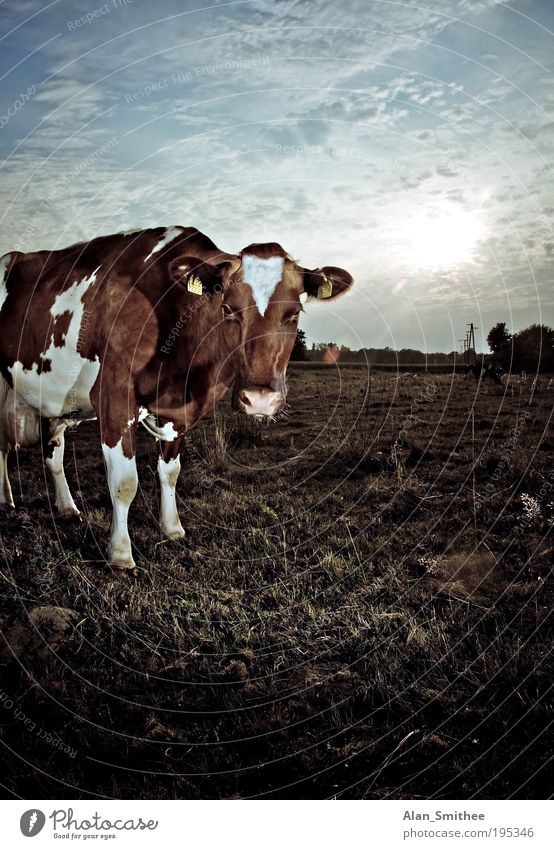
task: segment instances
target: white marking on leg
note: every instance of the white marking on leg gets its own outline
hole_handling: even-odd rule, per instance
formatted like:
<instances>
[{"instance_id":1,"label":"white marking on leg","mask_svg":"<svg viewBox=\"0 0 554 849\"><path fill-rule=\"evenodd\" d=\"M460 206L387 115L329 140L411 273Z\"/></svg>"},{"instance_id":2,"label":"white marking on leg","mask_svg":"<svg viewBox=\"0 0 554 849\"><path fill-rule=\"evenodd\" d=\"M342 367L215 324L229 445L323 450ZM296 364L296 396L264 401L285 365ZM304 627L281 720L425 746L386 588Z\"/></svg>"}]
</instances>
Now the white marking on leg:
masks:
<instances>
[{"instance_id":1,"label":"white marking on leg","mask_svg":"<svg viewBox=\"0 0 554 849\"><path fill-rule=\"evenodd\" d=\"M45 463L51 474L55 490L55 505L59 516L79 516L80 512L77 507L71 494L65 475L63 462L64 456L64 447L65 443L63 431L57 435L58 444L54 446L52 456L45 459Z\"/></svg>"},{"instance_id":2,"label":"white marking on leg","mask_svg":"<svg viewBox=\"0 0 554 849\"><path fill-rule=\"evenodd\" d=\"M0 258L0 309L1 309L8 295L7 288L5 281L7 274L8 268L11 258L11 253L8 253Z\"/></svg>"},{"instance_id":3,"label":"white marking on leg","mask_svg":"<svg viewBox=\"0 0 554 849\"><path fill-rule=\"evenodd\" d=\"M7 451L0 450L0 506L10 507L14 507L14 502L9 478L7 465L8 455Z\"/></svg>"},{"instance_id":4,"label":"white marking on leg","mask_svg":"<svg viewBox=\"0 0 554 849\"><path fill-rule=\"evenodd\" d=\"M161 489L160 518L160 522L164 535L170 539L179 539L185 536L185 532L181 524L177 510L176 499L176 484L181 469L180 458L177 457L166 462L159 456L158 463L158 472Z\"/></svg>"},{"instance_id":5,"label":"white marking on leg","mask_svg":"<svg viewBox=\"0 0 554 849\"><path fill-rule=\"evenodd\" d=\"M249 285L252 291L253 297L259 312L263 316L267 308L269 301L282 277L283 271L283 256L278 256L262 259L254 255L247 254L243 256L243 281Z\"/></svg>"},{"instance_id":6,"label":"white marking on leg","mask_svg":"<svg viewBox=\"0 0 554 849\"><path fill-rule=\"evenodd\" d=\"M101 444L105 462L109 489L113 507L113 515L108 555L110 564L124 568L132 568L135 564L132 556L130 539L128 531L128 516L129 508L136 494L138 484L138 480L135 457L129 458L123 454L122 439L113 447Z\"/></svg>"},{"instance_id":7,"label":"white marking on leg","mask_svg":"<svg viewBox=\"0 0 554 849\"><path fill-rule=\"evenodd\" d=\"M145 257L144 262L146 262L153 254L158 252L183 232L183 228L179 227L171 227L166 229L162 237L147 256Z\"/></svg>"}]
</instances>

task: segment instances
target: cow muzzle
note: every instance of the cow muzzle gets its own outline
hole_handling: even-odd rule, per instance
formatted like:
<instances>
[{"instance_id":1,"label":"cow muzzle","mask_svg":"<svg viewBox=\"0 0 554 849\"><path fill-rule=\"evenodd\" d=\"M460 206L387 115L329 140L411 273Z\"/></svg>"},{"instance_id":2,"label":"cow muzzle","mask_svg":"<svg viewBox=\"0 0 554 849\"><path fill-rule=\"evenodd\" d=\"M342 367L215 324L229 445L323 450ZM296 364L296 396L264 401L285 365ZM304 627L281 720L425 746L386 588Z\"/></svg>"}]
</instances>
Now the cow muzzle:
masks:
<instances>
[{"instance_id":1,"label":"cow muzzle","mask_svg":"<svg viewBox=\"0 0 554 849\"><path fill-rule=\"evenodd\" d=\"M283 392L279 390L274 390L268 387L250 387L239 390L236 397L238 409L247 415L269 417L274 416L283 409L285 402L285 396Z\"/></svg>"}]
</instances>

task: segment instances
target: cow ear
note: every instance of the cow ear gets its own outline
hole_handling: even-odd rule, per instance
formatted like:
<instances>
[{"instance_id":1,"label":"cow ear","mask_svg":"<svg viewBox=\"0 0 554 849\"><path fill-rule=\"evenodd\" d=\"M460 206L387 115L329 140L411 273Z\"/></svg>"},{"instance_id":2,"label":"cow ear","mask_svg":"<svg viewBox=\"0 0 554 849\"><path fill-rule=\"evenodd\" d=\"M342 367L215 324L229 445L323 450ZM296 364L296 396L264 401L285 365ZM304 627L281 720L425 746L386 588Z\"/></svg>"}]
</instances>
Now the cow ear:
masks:
<instances>
[{"instance_id":1,"label":"cow ear","mask_svg":"<svg viewBox=\"0 0 554 849\"><path fill-rule=\"evenodd\" d=\"M320 269L310 270L304 268L304 289L310 298L325 299L333 299L347 292L352 286L354 282L352 276L345 270L337 267L327 266Z\"/></svg>"},{"instance_id":2,"label":"cow ear","mask_svg":"<svg viewBox=\"0 0 554 849\"><path fill-rule=\"evenodd\" d=\"M225 281L232 267L232 262L228 261L213 264L203 261L197 257L189 256L183 256L173 259L169 264L169 275L172 281L183 286L192 295L213 294L223 290Z\"/></svg>"}]
</instances>

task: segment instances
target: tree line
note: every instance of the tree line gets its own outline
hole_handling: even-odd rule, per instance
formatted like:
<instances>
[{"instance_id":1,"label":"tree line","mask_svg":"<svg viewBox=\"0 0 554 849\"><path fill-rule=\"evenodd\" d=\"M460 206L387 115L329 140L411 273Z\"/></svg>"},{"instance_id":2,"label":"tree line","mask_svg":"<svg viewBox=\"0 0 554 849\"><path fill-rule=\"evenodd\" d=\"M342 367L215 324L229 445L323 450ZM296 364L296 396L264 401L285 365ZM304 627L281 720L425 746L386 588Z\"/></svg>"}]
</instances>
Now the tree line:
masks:
<instances>
[{"instance_id":1,"label":"tree line","mask_svg":"<svg viewBox=\"0 0 554 849\"><path fill-rule=\"evenodd\" d=\"M499 322L490 331L487 337L487 342L492 353L490 359L495 365L499 365L508 371L550 372L554 371L554 330L546 325L534 324L518 332L512 334L507 328L505 322Z\"/></svg>"},{"instance_id":2,"label":"tree line","mask_svg":"<svg viewBox=\"0 0 554 849\"><path fill-rule=\"evenodd\" d=\"M458 351L425 353L416 349L406 348L398 350L388 347L353 350L346 346L338 346L333 342L314 343L308 348L305 332L299 329L291 358L297 361L328 362L338 359L346 362L396 366L424 365L429 366L459 365L466 361L482 360L500 366L507 371L554 372L554 330L546 325L533 324L526 328L513 334L508 331L505 322L498 322L490 331L487 339L491 354L477 354L473 351L468 351L465 359Z\"/></svg>"}]
</instances>

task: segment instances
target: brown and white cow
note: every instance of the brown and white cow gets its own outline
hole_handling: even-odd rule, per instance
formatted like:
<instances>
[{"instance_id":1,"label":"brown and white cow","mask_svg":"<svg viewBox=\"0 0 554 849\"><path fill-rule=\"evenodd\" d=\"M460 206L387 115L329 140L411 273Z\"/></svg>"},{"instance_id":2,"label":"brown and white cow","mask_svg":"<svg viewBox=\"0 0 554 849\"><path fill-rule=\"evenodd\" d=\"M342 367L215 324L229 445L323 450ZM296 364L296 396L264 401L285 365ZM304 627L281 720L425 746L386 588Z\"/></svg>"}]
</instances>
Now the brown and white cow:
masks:
<instances>
[{"instance_id":1,"label":"brown and white cow","mask_svg":"<svg viewBox=\"0 0 554 849\"><path fill-rule=\"evenodd\" d=\"M180 469L179 455L184 435L233 387L234 408L251 415L273 416L284 407L286 394L285 374L296 333L303 292L310 297L333 298L348 290L353 282L349 272L333 267L309 270L298 265L278 244L252 244L237 255L222 253L210 239L194 228L157 228L104 237L52 252L12 253L0 258L0 367L6 383L0 391L0 504L13 505L6 464L8 449L38 443L42 435L47 463L53 476L59 514L79 514L63 474L64 428L85 419L98 418L113 515L108 557L111 565L125 570L134 566L127 526L128 511L138 486L134 442L139 421L159 442L158 470L161 487L160 523L165 536L175 540L185 535L176 508L175 488Z\"/></svg>"}]
</instances>

